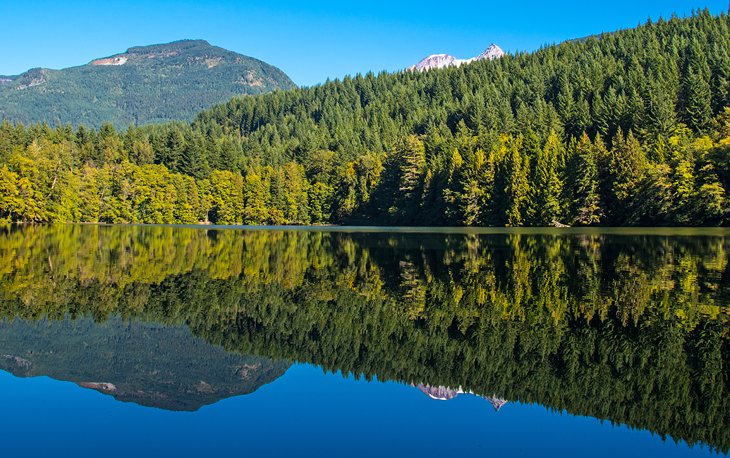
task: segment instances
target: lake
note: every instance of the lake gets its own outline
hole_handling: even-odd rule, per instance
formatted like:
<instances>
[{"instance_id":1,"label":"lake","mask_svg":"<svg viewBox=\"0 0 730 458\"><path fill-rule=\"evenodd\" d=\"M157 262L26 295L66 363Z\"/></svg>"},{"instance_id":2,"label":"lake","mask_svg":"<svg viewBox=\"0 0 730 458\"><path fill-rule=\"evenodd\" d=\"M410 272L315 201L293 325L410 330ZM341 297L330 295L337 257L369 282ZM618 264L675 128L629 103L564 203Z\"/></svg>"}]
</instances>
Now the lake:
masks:
<instances>
[{"instance_id":1,"label":"lake","mask_svg":"<svg viewBox=\"0 0 730 458\"><path fill-rule=\"evenodd\" d=\"M328 228L249 228L142 226L55 225L0 228L0 420L4 456L420 456L714 456L730 451L730 231L689 229L555 230Z\"/></svg>"}]
</instances>

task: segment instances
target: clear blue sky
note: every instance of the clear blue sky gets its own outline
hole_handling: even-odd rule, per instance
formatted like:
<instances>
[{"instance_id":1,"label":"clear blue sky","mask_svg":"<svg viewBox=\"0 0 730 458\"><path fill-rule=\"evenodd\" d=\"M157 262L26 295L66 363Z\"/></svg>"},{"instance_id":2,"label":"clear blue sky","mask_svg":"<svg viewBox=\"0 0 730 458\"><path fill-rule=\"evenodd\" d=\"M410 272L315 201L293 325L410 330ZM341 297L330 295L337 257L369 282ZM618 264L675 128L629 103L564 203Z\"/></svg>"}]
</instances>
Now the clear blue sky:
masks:
<instances>
[{"instance_id":1,"label":"clear blue sky","mask_svg":"<svg viewBox=\"0 0 730 458\"><path fill-rule=\"evenodd\" d=\"M349 74L405 68L431 53L448 53L460 57L473 57L494 41L507 51L532 50L545 44L633 26L650 18L667 17L674 12L683 17L699 6L717 13L728 9L728 0L696 0L532 1L475 1L453 0L407 2L374 0L357 2L324 0L314 1L156 1L152 0L98 1L0 0L0 31L3 43L0 47L0 74L17 74L34 67L60 68L84 64L95 58L122 52L131 46L167 42L185 38L203 38L213 44L267 61L288 73L298 85L312 85Z\"/></svg>"}]
</instances>

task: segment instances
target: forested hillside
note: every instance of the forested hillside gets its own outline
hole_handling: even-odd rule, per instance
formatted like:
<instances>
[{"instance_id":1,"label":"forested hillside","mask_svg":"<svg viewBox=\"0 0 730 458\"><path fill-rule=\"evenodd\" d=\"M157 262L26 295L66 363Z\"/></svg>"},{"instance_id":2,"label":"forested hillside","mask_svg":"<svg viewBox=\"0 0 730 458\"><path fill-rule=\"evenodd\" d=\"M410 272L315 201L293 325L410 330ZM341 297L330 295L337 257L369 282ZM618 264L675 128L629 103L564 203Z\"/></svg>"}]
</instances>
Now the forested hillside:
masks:
<instances>
[{"instance_id":1,"label":"forested hillside","mask_svg":"<svg viewBox=\"0 0 730 458\"><path fill-rule=\"evenodd\" d=\"M193 119L198 112L238 95L258 94L276 89L290 89L296 85L279 69L262 61L211 45L202 40L184 40L171 43L134 47L121 54L94 60L86 65L57 70L36 68L15 77L0 77L0 117L15 122L47 122L52 125L71 124L75 126L98 127L105 123L110 123L119 128L135 125Z\"/></svg>"},{"instance_id":2,"label":"forested hillside","mask_svg":"<svg viewBox=\"0 0 730 458\"><path fill-rule=\"evenodd\" d=\"M637 28L563 43L536 51L439 70L349 77L315 87L239 98L200 114L192 125L172 124L117 132L108 125L97 131L81 128L1 125L0 136L0 218L11 221L196 222L260 224L358 223L416 225L727 225L730 160L730 18L703 11L690 17L650 22Z\"/></svg>"}]
</instances>

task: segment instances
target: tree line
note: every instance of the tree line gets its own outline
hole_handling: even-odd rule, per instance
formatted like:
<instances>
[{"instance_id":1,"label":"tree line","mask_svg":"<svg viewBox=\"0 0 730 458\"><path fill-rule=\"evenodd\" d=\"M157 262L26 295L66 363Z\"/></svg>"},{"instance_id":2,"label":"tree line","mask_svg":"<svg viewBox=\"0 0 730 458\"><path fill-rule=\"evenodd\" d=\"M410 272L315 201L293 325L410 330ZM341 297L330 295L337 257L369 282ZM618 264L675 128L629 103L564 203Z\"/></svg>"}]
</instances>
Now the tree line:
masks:
<instances>
[{"instance_id":1,"label":"tree line","mask_svg":"<svg viewBox=\"0 0 730 458\"><path fill-rule=\"evenodd\" d=\"M221 224L332 224L535 226L566 225L727 225L730 207L730 19L699 10L690 17L659 20L628 30L576 40L491 61L432 71L358 75L312 87L239 98L201 113L192 124L174 123L116 131L109 124L97 129L0 124L0 220L26 222L68 221L169 223L211 222Z\"/></svg>"}]
</instances>

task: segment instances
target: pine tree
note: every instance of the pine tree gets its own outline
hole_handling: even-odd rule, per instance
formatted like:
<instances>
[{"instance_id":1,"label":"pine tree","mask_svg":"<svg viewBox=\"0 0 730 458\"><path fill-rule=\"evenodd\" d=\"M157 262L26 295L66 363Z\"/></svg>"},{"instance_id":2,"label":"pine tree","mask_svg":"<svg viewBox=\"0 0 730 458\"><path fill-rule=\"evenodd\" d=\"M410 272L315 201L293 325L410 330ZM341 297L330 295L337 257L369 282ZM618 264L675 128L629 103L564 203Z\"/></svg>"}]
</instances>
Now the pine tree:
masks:
<instances>
[{"instance_id":1,"label":"pine tree","mask_svg":"<svg viewBox=\"0 0 730 458\"><path fill-rule=\"evenodd\" d=\"M521 139L511 139L508 146L508 151L504 161L503 170L506 185L505 190L506 204L505 221L504 225L512 227L521 226L524 221L523 217L525 202L530 189L528 181L528 165L520 153Z\"/></svg>"},{"instance_id":2,"label":"pine tree","mask_svg":"<svg viewBox=\"0 0 730 458\"><path fill-rule=\"evenodd\" d=\"M646 124L642 127L647 131L646 136L652 138L657 138L668 137L672 132L676 126L677 122L676 115L675 97L671 96L668 91L657 85L650 89L646 99L647 111Z\"/></svg>"},{"instance_id":3,"label":"pine tree","mask_svg":"<svg viewBox=\"0 0 730 458\"><path fill-rule=\"evenodd\" d=\"M620 225L625 224L631 214L634 201L640 183L646 171L646 160L644 150L631 132L625 140L620 128L614 139L609 162L610 192L607 209L611 219L611 224Z\"/></svg>"},{"instance_id":4,"label":"pine tree","mask_svg":"<svg viewBox=\"0 0 730 458\"><path fill-rule=\"evenodd\" d=\"M560 200L563 184L558 175L558 162L563 153L561 141L555 132L551 132L544 147L538 153L534 175L534 183L532 187L532 197L536 211L535 218L531 223L541 226L552 226L559 222L561 217L561 204Z\"/></svg>"},{"instance_id":5,"label":"pine tree","mask_svg":"<svg viewBox=\"0 0 730 458\"><path fill-rule=\"evenodd\" d=\"M412 135L403 139L399 144L395 153L395 160L398 168L399 178L398 190L399 194L396 203L401 222L406 223L413 223L415 217L419 210L420 202L419 198L426 161L424 143L417 137Z\"/></svg>"},{"instance_id":6,"label":"pine tree","mask_svg":"<svg viewBox=\"0 0 730 458\"><path fill-rule=\"evenodd\" d=\"M600 206L597 158L597 152L588 135L584 133L577 144L570 165L570 181L572 188L570 196L571 224L575 225L588 226L600 223L603 216L603 212Z\"/></svg>"}]
</instances>

